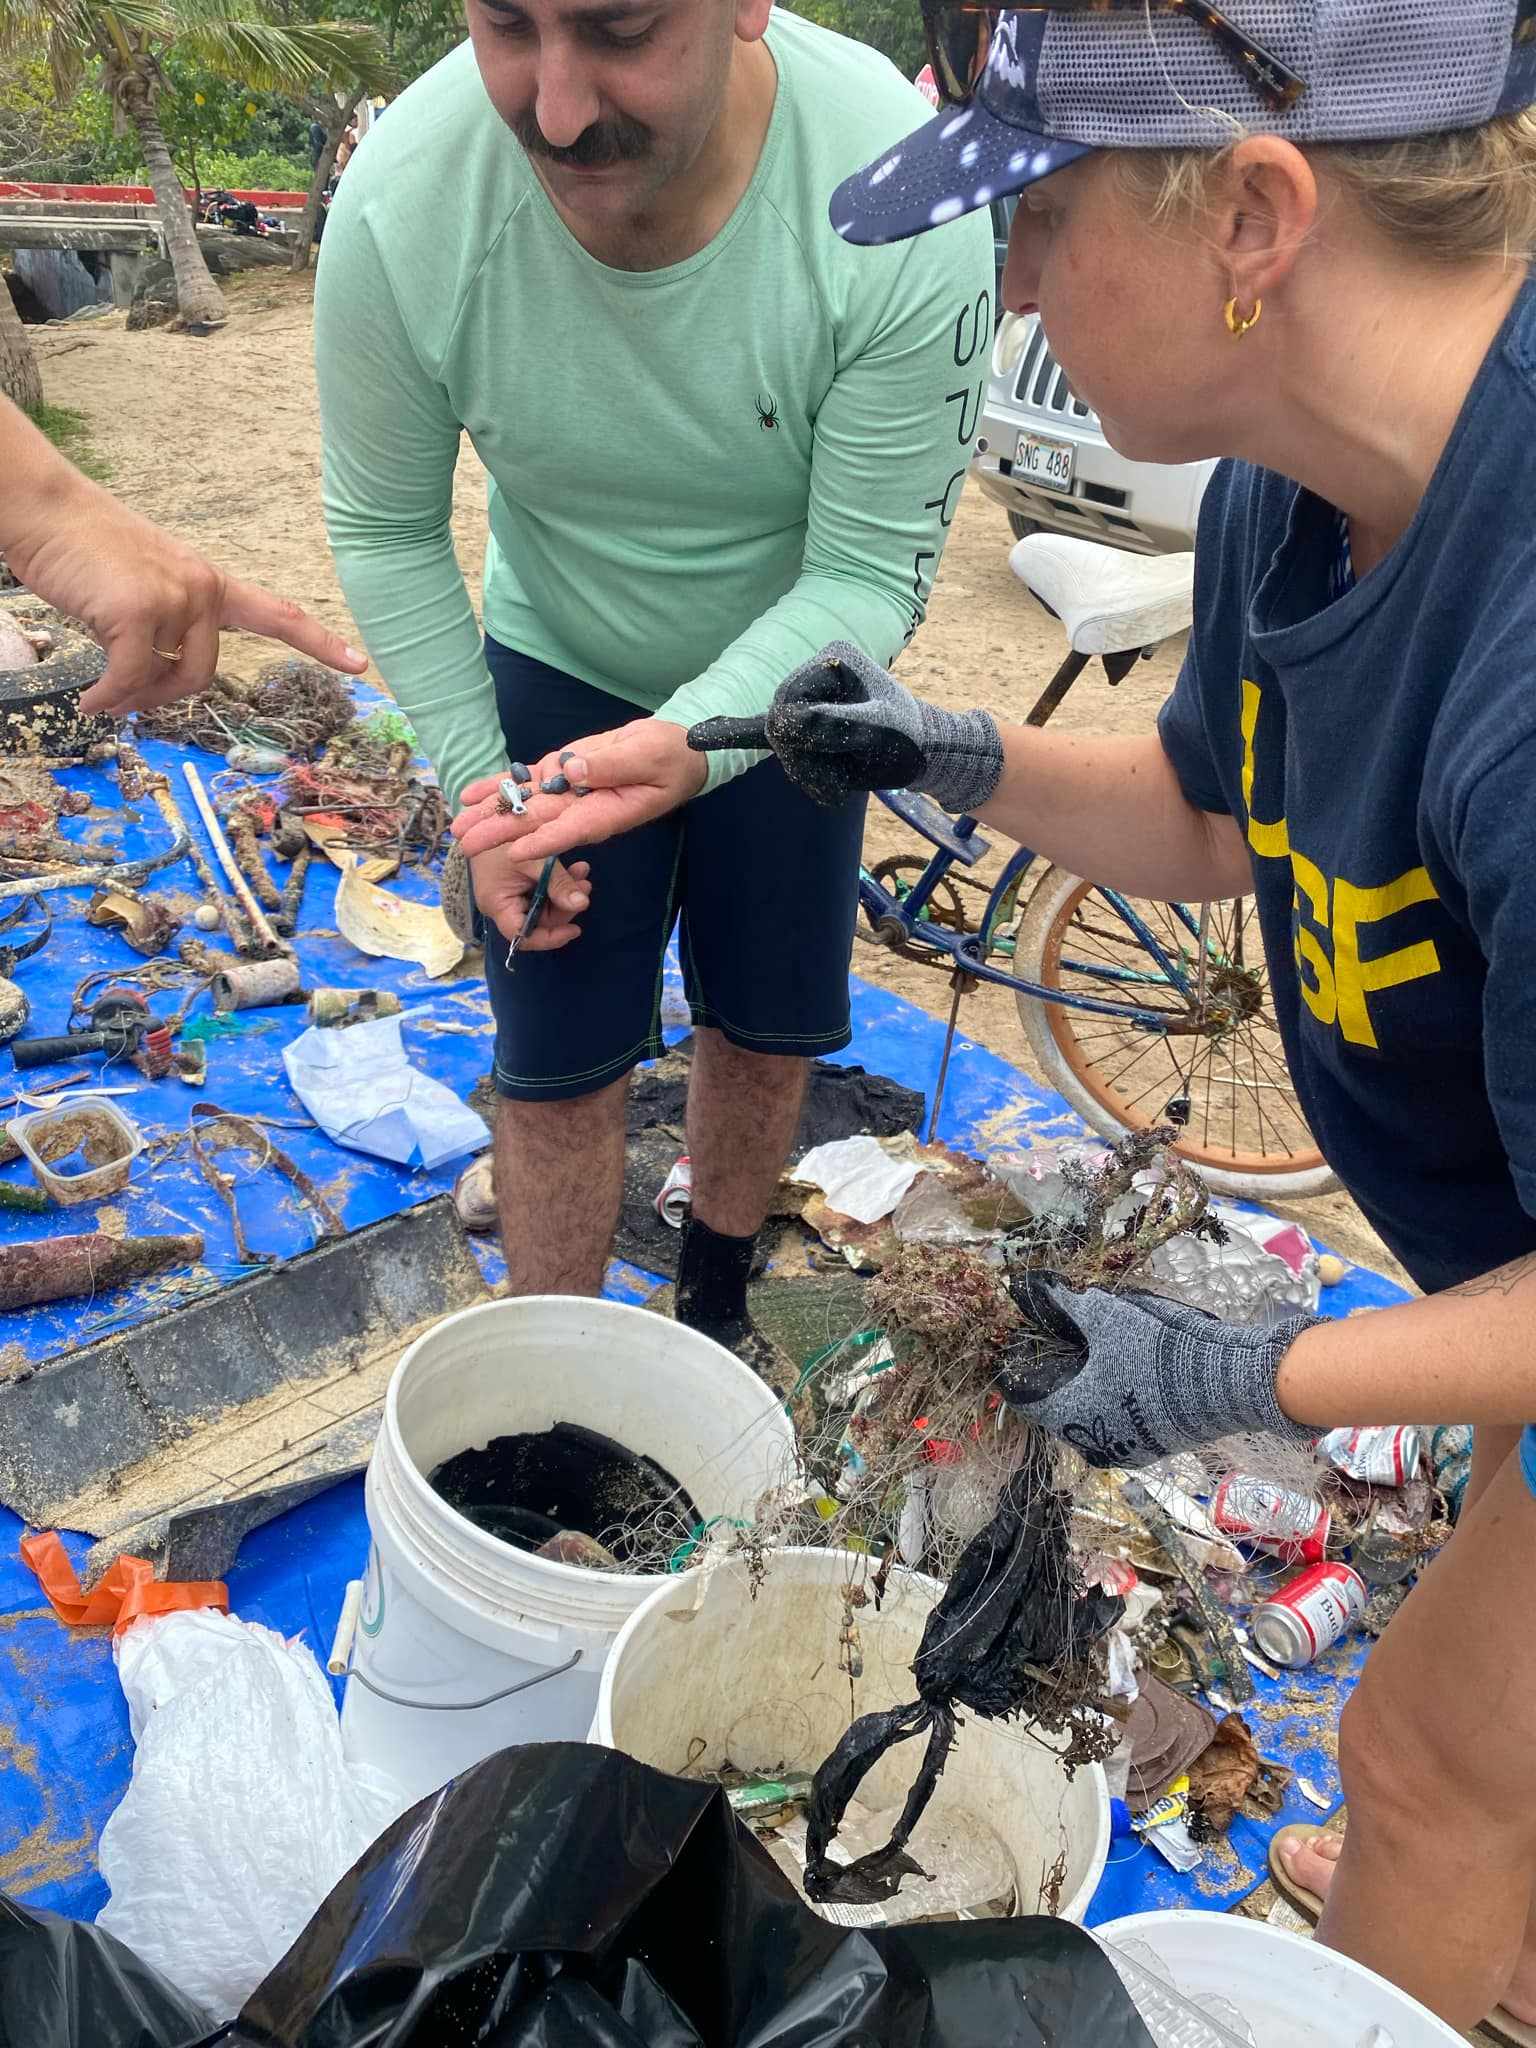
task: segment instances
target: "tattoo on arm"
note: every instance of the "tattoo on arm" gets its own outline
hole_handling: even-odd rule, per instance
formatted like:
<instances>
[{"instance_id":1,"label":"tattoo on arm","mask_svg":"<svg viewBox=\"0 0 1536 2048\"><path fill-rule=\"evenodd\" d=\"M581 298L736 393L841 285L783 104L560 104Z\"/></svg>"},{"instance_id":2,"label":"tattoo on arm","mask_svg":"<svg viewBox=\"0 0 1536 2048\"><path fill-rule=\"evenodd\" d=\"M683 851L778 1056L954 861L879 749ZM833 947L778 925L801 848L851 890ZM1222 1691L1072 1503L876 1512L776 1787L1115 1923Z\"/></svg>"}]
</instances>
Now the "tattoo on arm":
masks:
<instances>
[{"instance_id":1,"label":"tattoo on arm","mask_svg":"<svg viewBox=\"0 0 1536 2048\"><path fill-rule=\"evenodd\" d=\"M1451 1296L1471 1298L1493 1295L1508 1297L1528 1278L1536 1273L1536 1253L1530 1253L1502 1267L1444 1291Z\"/></svg>"}]
</instances>

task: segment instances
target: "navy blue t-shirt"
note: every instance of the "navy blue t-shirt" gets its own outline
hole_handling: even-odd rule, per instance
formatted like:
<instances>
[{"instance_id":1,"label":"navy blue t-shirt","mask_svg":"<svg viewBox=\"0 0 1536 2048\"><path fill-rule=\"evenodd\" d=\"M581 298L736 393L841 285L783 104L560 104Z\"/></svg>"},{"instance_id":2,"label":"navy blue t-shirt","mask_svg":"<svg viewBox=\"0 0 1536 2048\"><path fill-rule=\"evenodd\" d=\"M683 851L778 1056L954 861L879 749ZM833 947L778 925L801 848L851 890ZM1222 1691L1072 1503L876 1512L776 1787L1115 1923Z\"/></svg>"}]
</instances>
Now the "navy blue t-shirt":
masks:
<instances>
[{"instance_id":1,"label":"navy blue t-shirt","mask_svg":"<svg viewBox=\"0 0 1536 2048\"><path fill-rule=\"evenodd\" d=\"M1191 652L1158 729L1187 798L1203 810L1232 814L1247 834L1277 1016L1300 1100L1324 1155L1387 1243L1426 1291L1449 1286L1536 1248L1536 280L1527 285L1481 371L1413 523L1391 554L1356 585L1338 592L1339 530L1336 510L1280 475L1224 464L1210 483L1199 523Z\"/></svg>"}]
</instances>

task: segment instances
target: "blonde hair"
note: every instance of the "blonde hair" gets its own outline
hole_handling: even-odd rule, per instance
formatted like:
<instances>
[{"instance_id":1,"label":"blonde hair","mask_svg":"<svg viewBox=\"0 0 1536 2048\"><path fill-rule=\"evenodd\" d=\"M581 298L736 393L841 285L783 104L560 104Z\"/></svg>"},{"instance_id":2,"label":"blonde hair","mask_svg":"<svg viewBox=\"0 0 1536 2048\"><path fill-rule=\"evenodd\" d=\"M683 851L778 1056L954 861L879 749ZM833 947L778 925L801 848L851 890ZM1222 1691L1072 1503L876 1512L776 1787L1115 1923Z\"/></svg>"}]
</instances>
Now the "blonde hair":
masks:
<instances>
[{"instance_id":1,"label":"blonde hair","mask_svg":"<svg viewBox=\"0 0 1536 2048\"><path fill-rule=\"evenodd\" d=\"M1344 190L1383 238L1420 262L1453 267L1484 260L1524 261L1536 254L1536 113L1528 111L1501 117L1477 127L1391 141L1322 145L1306 150L1310 160ZM1117 164L1134 194L1150 203L1154 219L1168 223L1196 221L1204 209L1213 174L1227 160L1240 137L1222 150L1118 151Z\"/></svg>"}]
</instances>

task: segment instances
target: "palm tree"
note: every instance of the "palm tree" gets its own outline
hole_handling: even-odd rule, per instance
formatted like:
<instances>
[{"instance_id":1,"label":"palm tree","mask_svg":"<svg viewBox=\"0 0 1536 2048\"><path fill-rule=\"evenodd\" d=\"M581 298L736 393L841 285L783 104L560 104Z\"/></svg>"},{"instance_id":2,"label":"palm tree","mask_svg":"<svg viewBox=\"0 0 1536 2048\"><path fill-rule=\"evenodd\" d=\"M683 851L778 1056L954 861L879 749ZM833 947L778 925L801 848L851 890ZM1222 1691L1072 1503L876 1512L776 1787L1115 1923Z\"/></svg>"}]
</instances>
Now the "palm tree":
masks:
<instances>
[{"instance_id":1,"label":"palm tree","mask_svg":"<svg viewBox=\"0 0 1536 2048\"><path fill-rule=\"evenodd\" d=\"M25 411L34 411L42 404L43 394L37 358L13 302L4 277L0 274L0 394L10 398Z\"/></svg>"},{"instance_id":2,"label":"palm tree","mask_svg":"<svg viewBox=\"0 0 1536 2048\"><path fill-rule=\"evenodd\" d=\"M324 131L324 140L314 164L311 183L291 254L291 268L299 272L307 269L319 226L323 199L343 136L353 117L356 103L349 94L338 95L335 91L319 90L305 101L306 110Z\"/></svg>"},{"instance_id":3,"label":"palm tree","mask_svg":"<svg viewBox=\"0 0 1536 2048\"><path fill-rule=\"evenodd\" d=\"M188 327L206 332L228 317L222 295L208 270L158 116L162 54L173 45L194 61L260 90L304 92L318 76L345 88L355 80L361 92L386 64L378 30L360 23L279 21L267 0L0 0L0 56L16 49L46 50L56 94L65 102L73 95L92 63L100 66L99 83L139 139L175 281L179 314Z\"/></svg>"}]
</instances>

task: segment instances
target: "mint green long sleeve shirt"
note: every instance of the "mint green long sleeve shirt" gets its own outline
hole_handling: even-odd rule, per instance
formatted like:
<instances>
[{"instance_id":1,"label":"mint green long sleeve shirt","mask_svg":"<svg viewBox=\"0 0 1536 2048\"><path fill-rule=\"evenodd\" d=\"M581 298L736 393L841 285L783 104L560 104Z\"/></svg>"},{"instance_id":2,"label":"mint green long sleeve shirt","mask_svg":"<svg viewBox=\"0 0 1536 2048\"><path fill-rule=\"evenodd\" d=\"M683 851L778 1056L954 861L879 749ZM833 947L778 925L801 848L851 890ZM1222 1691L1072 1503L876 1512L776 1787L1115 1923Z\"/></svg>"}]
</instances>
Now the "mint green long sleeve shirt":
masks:
<instances>
[{"instance_id":1,"label":"mint green long sleeve shirt","mask_svg":"<svg viewBox=\"0 0 1536 2048\"><path fill-rule=\"evenodd\" d=\"M463 432L491 477L483 625L498 640L670 721L763 711L785 674L833 639L850 639L888 664L919 623L974 440L992 338L990 230L985 212L900 246L854 249L832 232L826 209L835 184L924 119L923 99L875 52L778 10L767 34L779 76L775 104L755 176L726 225L694 258L658 271L617 271L590 257L560 221L521 148L488 102L468 43L409 88L350 162L326 228L317 282L316 327L327 523L344 590L364 641L454 803L467 782L506 765L493 687L450 531L452 478ZM710 788L759 757L712 756Z\"/></svg>"}]
</instances>

